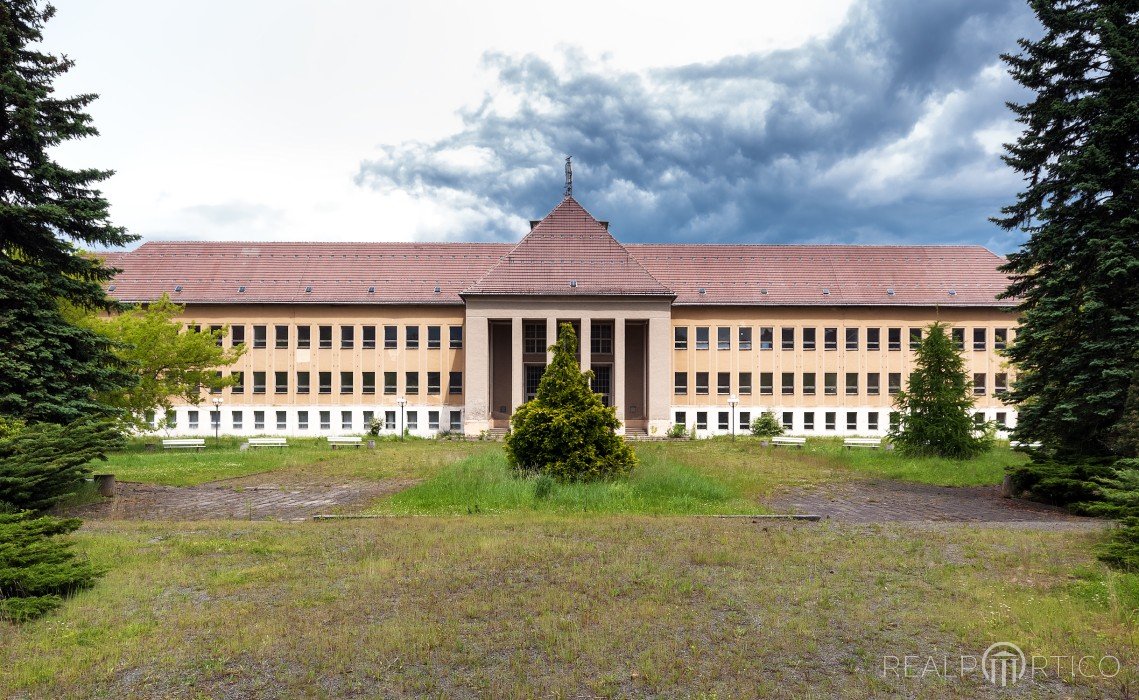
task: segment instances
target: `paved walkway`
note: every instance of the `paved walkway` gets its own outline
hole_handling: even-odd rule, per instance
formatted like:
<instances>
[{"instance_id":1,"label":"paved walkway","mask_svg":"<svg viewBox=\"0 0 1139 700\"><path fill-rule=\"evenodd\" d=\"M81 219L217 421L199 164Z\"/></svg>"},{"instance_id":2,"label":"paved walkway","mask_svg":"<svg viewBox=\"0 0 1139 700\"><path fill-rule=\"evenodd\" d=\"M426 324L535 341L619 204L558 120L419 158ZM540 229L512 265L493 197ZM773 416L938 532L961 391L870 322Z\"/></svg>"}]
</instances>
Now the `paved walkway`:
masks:
<instances>
[{"instance_id":1,"label":"paved walkway","mask_svg":"<svg viewBox=\"0 0 1139 700\"><path fill-rule=\"evenodd\" d=\"M413 480L354 481L336 484L294 483L273 483L261 477L220 481L189 487L178 487L122 482L116 484L115 498L73 509L68 514L87 519L168 520L232 519L250 520L305 520L318 513L348 512L365 506L381 497L409 487L417 482Z\"/></svg>"},{"instance_id":2,"label":"paved walkway","mask_svg":"<svg viewBox=\"0 0 1139 700\"><path fill-rule=\"evenodd\" d=\"M1031 523L1037 526L1063 528L1076 527L1103 527L1107 521L1071 515L1063 509L1023 500L1002 498L998 487L945 487L885 480L861 480L786 492L767 500L766 504L777 512L813 513L838 522L854 523L908 522L983 523Z\"/></svg>"}]
</instances>

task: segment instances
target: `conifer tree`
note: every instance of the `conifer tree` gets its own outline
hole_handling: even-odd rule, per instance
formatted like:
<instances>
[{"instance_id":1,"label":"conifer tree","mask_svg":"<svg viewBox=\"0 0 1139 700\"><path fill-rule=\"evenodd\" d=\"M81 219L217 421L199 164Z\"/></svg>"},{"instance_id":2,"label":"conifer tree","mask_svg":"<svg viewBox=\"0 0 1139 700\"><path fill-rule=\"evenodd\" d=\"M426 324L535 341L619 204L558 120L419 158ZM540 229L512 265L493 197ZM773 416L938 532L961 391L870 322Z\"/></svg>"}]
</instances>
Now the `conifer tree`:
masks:
<instances>
[{"instance_id":1,"label":"conifer tree","mask_svg":"<svg viewBox=\"0 0 1139 700\"><path fill-rule=\"evenodd\" d=\"M45 614L62 604L63 597L92 585L102 571L86 560L78 557L71 551L72 543L64 536L80 527L79 519L64 519L46 516L36 517L29 511L19 513L0 513L0 620L7 619L17 622L23 622Z\"/></svg>"},{"instance_id":2,"label":"conifer tree","mask_svg":"<svg viewBox=\"0 0 1139 700\"><path fill-rule=\"evenodd\" d=\"M974 404L963 357L941 323L933 323L916 351L915 368L909 377L906 389L898 393L894 402L901 415L901 424L890 431L890 439L901 452L918 455L933 455L965 460L990 448L989 438L976 436L971 410Z\"/></svg>"},{"instance_id":3,"label":"conifer tree","mask_svg":"<svg viewBox=\"0 0 1139 700\"><path fill-rule=\"evenodd\" d=\"M1006 146L1005 162L1024 176L1025 188L994 222L1007 229L1021 229L1031 236L1002 269L1013 278L1006 295L1014 301L1022 322L1016 339L1008 353L1019 373L1008 399L1018 407L1018 438L1043 443L1047 452L1060 461L1111 457L1116 425L1123 413L1139 342L1139 8L1133 0L1029 0L1044 30L1039 40L1019 40L1020 54L1002 56L1015 80L1035 94L1026 104L1009 104L1025 129L1015 143Z\"/></svg>"},{"instance_id":4,"label":"conifer tree","mask_svg":"<svg viewBox=\"0 0 1139 700\"><path fill-rule=\"evenodd\" d=\"M617 478L628 475L637 463L635 453L616 432L620 425L613 408L604 406L599 395L592 392L590 385L591 373L581 373L576 356L578 340L571 324L562 324L551 362L543 374L535 398L519 407L513 415L505 446L509 463L516 471L530 475L547 475L561 481L586 481Z\"/></svg>"}]
</instances>

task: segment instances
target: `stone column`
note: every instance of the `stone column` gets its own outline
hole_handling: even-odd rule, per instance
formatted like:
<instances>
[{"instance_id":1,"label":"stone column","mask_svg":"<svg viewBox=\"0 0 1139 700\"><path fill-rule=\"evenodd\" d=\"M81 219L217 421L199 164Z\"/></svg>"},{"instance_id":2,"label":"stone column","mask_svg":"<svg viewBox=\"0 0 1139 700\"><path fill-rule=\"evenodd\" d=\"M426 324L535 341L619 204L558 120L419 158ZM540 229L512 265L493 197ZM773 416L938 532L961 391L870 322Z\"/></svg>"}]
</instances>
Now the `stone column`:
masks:
<instances>
[{"instance_id":1,"label":"stone column","mask_svg":"<svg viewBox=\"0 0 1139 700\"><path fill-rule=\"evenodd\" d=\"M580 354L580 364L582 372L591 370L591 318L584 317L580 319L581 332L579 340Z\"/></svg>"},{"instance_id":2,"label":"stone column","mask_svg":"<svg viewBox=\"0 0 1139 700\"><path fill-rule=\"evenodd\" d=\"M525 373L523 361L523 328L522 317L512 317L511 325L511 413L525 401Z\"/></svg>"},{"instance_id":3,"label":"stone column","mask_svg":"<svg viewBox=\"0 0 1139 700\"><path fill-rule=\"evenodd\" d=\"M647 343L648 349L647 414L650 429L656 427L658 433L666 432L669 427L670 418L669 414L671 393L670 388L670 335L671 327L669 317L651 317L649 321ZM714 379L715 375L710 372L710 376Z\"/></svg>"},{"instance_id":4,"label":"stone column","mask_svg":"<svg viewBox=\"0 0 1139 700\"><path fill-rule=\"evenodd\" d=\"M625 343L626 319L617 317L614 321L614 345L613 382L613 400L616 411L616 415L619 420L624 421L625 401ZM623 424L620 431L624 431Z\"/></svg>"},{"instance_id":5,"label":"stone column","mask_svg":"<svg viewBox=\"0 0 1139 700\"><path fill-rule=\"evenodd\" d=\"M489 428L490 376L490 340L488 319L468 316L466 320L466 333L464 355L465 389L464 410L466 434L476 434Z\"/></svg>"},{"instance_id":6,"label":"stone column","mask_svg":"<svg viewBox=\"0 0 1139 700\"><path fill-rule=\"evenodd\" d=\"M547 348L555 343L557 339L558 329L557 318L546 318L547 330ZM552 352L547 351L546 363L548 367L551 362L552 362L553 354Z\"/></svg>"}]
</instances>

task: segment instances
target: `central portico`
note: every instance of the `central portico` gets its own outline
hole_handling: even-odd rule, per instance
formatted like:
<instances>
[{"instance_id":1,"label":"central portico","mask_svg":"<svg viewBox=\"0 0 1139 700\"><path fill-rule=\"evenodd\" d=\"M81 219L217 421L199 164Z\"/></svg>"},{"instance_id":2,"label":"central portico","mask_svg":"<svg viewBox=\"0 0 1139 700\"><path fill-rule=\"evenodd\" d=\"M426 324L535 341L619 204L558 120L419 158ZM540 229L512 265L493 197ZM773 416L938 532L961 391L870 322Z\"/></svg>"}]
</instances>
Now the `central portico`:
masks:
<instances>
[{"instance_id":1,"label":"central portico","mask_svg":"<svg viewBox=\"0 0 1139 700\"><path fill-rule=\"evenodd\" d=\"M671 306L676 295L650 274L609 232L607 222L597 221L569 194L543 220L531 222L531 231L483 277L463 292L467 338L465 431L469 434L508 427L511 413L534 394L542 372L550 359L547 349L554 342L559 324L570 322L578 332L581 368L594 371L594 386L628 429L663 432L669 428Z\"/></svg>"}]
</instances>

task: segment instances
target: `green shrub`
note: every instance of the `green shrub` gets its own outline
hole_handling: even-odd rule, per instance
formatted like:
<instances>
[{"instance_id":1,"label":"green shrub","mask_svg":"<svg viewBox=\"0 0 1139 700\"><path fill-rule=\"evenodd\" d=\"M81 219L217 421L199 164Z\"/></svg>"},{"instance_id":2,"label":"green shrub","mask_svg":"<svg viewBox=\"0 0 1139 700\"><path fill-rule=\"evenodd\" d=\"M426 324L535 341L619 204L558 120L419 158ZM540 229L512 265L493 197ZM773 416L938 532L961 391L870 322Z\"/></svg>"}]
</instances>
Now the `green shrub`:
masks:
<instances>
[{"instance_id":1,"label":"green shrub","mask_svg":"<svg viewBox=\"0 0 1139 700\"><path fill-rule=\"evenodd\" d=\"M675 439L686 437L687 433L684 424L676 423L667 432L667 437Z\"/></svg>"},{"instance_id":2,"label":"green shrub","mask_svg":"<svg viewBox=\"0 0 1139 700\"><path fill-rule=\"evenodd\" d=\"M775 415L772 411L765 411L758 416L752 423L750 427L752 434L757 437L766 438L781 435L784 431L782 425L777 419Z\"/></svg>"},{"instance_id":3,"label":"green shrub","mask_svg":"<svg viewBox=\"0 0 1139 700\"><path fill-rule=\"evenodd\" d=\"M1099 500L1097 479L1111 477L1113 473L1111 461L1089 460L1064 462L1042 458L1035 458L1026 464L1011 467L1008 471L1015 492L1024 493L1031 499L1055 505L1071 506L1076 512L1082 512L1086 503Z\"/></svg>"},{"instance_id":4,"label":"green shrub","mask_svg":"<svg viewBox=\"0 0 1139 700\"><path fill-rule=\"evenodd\" d=\"M82 522L77 519L63 519L51 517L36 517L28 511L0 515L0 618L21 622L43 615L61 605L64 597L91 585L103 572L88 562L78 558L71 550L72 543L64 537L79 527Z\"/></svg>"},{"instance_id":5,"label":"green shrub","mask_svg":"<svg viewBox=\"0 0 1139 700\"><path fill-rule=\"evenodd\" d=\"M18 510L45 510L76 491L86 476L90 474L88 463L96 459L105 459L106 453L122 445L122 437L110 422L78 421L65 426L41 423L14 428L9 424L6 435L0 438L0 503L6 503Z\"/></svg>"},{"instance_id":6,"label":"green shrub","mask_svg":"<svg viewBox=\"0 0 1139 700\"><path fill-rule=\"evenodd\" d=\"M590 374L581 372L576 357L577 339L571 324L562 324L558 340L553 349L553 358L542 377L535 398L515 410L505 444L509 464L518 472L535 475L546 474L560 481L588 481L626 477L636 465L636 457L633 451L616 432L620 424L613 408L604 406L599 396L590 390Z\"/></svg>"}]
</instances>

